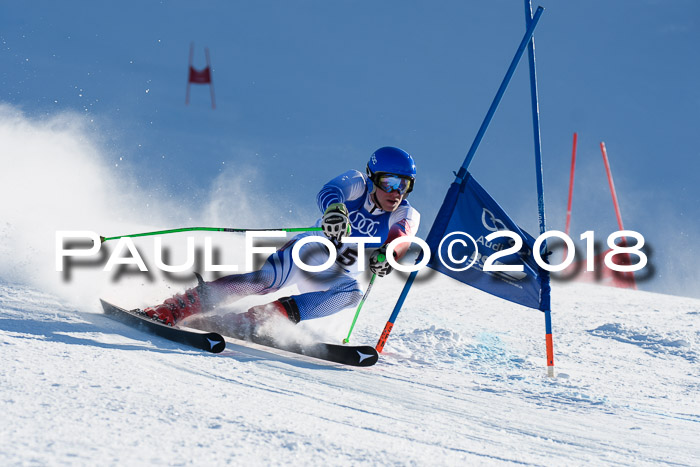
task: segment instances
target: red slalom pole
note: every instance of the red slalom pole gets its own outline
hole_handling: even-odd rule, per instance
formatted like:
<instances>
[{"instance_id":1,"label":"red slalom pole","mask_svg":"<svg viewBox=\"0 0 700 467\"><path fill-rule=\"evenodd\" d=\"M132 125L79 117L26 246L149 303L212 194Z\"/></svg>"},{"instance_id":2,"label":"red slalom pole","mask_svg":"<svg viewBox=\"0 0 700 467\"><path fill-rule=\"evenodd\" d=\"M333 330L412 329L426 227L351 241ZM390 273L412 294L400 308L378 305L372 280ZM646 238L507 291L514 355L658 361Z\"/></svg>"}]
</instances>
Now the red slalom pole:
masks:
<instances>
[{"instance_id":1,"label":"red slalom pole","mask_svg":"<svg viewBox=\"0 0 700 467\"><path fill-rule=\"evenodd\" d=\"M575 172L575 166L577 146L577 134L578 133L574 132L573 137L572 160L571 164L570 177L569 191L568 195L567 214L566 221L565 232L568 236L570 230L570 226L572 206L572 199L574 182Z\"/></svg>"},{"instance_id":2,"label":"red slalom pole","mask_svg":"<svg viewBox=\"0 0 700 467\"><path fill-rule=\"evenodd\" d=\"M212 109L216 109L215 98L214 92L213 81L211 77L211 63L210 59L209 50L208 48L205 48L205 54L206 58L207 68L209 71L210 75L209 82L211 101L212 105Z\"/></svg>"},{"instance_id":3,"label":"red slalom pole","mask_svg":"<svg viewBox=\"0 0 700 467\"><path fill-rule=\"evenodd\" d=\"M194 42L191 42L188 66L188 81L186 91L186 105L189 105L190 97L191 75L191 71L193 68L193 62L194 46Z\"/></svg>"},{"instance_id":4,"label":"red slalom pole","mask_svg":"<svg viewBox=\"0 0 700 467\"><path fill-rule=\"evenodd\" d=\"M600 146L606 170L616 215L619 229L621 230L625 230L623 226L618 200L613 180L605 143L601 141ZM630 272L623 273L624 277L632 283L632 288L637 289L635 280L634 273ZM627 264L632 264L629 255L625 254ZM621 246L626 247L626 237L622 238Z\"/></svg>"},{"instance_id":5,"label":"red slalom pole","mask_svg":"<svg viewBox=\"0 0 700 467\"><path fill-rule=\"evenodd\" d=\"M612 176L609 162L606 149L604 142L601 142L600 145L601 150L606 170L612 197L617 218L618 225L620 230L624 230L622 221L620 211L618 200L616 193Z\"/></svg>"}]
</instances>

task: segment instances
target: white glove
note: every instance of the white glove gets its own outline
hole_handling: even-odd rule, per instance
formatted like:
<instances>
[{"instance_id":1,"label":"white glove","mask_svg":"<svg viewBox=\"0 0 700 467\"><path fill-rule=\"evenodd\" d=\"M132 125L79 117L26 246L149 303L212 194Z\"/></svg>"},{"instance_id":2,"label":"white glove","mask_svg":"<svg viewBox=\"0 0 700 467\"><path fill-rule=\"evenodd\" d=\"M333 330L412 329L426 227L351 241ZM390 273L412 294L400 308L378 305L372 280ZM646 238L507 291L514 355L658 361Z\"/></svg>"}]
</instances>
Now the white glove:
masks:
<instances>
[{"instance_id":1,"label":"white glove","mask_svg":"<svg viewBox=\"0 0 700 467\"><path fill-rule=\"evenodd\" d=\"M330 239L339 243L344 236L349 236L351 232L351 225L349 221L349 214L346 206L342 203L334 203L329 205L324 214L322 220L322 229L325 235Z\"/></svg>"},{"instance_id":2,"label":"white glove","mask_svg":"<svg viewBox=\"0 0 700 467\"><path fill-rule=\"evenodd\" d=\"M383 277L389 274L393 269L389 263L386 257L386 245L383 246L375 250L370 256L370 260L369 265L371 272L375 274L380 277Z\"/></svg>"}]
</instances>

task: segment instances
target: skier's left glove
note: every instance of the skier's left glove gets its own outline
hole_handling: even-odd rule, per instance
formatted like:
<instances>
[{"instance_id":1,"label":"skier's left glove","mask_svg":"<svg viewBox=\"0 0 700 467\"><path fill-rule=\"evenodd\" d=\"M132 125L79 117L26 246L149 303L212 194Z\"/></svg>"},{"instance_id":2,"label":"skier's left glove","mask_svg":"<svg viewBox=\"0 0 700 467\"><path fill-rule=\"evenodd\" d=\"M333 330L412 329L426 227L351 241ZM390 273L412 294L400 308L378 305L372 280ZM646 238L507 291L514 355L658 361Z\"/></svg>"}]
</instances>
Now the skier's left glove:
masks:
<instances>
[{"instance_id":1,"label":"skier's left glove","mask_svg":"<svg viewBox=\"0 0 700 467\"><path fill-rule=\"evenodd\" d=\"M322 229L325 235L330 239L339 243L343 237L350 235L351 230L348 211L346 207L343 203L334 203L329 205L324 214L322 220Z\"/></svg>"},{"instance_id":2,"label":"skier's left glove","mask_svg":"<svg viewBox=\"0 0 700 467\"><path fill-rule=\"evenodd\" d=\"M387 246L383 244L383 246L375 250L370 256L369 264L371 272L375 274L380 277L383 277L389 274L393 269L389 263L386 256L386 252Z\"/></svg>"}]
</instances>

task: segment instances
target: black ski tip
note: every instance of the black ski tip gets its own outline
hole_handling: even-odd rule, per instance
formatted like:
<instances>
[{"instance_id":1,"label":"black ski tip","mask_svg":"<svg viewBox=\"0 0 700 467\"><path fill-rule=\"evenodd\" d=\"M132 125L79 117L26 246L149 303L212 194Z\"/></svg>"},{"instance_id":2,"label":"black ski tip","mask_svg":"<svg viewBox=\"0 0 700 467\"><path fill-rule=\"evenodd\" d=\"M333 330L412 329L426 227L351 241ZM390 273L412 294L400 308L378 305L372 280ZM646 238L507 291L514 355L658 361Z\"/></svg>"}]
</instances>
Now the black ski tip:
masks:
<instances>
[{"instance_id":1,"label":"black ski tip","mask_svg":"<svg viewBox=\"0 0 700 467\"><path fill-rule=\"evenodd\" d=\"M353 366L364 367L371 366L377 363L379 357L375 348L367 345L342 345L326 343L321 343L309 348L304 348L301 353L334 362Z\"/></svg>"},{"instance_id":2,"label":"black ski tip","mask_svg":"<svg viewBox=\"0 0 700 467\"><path fill-rule=\"evenodd\" d=\"M199 349L213 353L220 353L225 349L226 343L224 339L220 334L213 332L205 332L170 326L161 323L151 319L143 312L137 309L133 310L127 310L100 299L101 304L106 314L128 325L173 341L188 345Z\"/></svg>"},{"instance_id":3,"label":"black ski tip","mask_svg":"<svg viewBox=\"0 0 700 467\"><path fill-rule=\"evenodd\" d=\"M357 366L371 366L377 363L379 357L376 349L370 346L362 346L353 349L357 356Z\"/></svg>"},{"instance_id":4,"label":"black ski tip","mask_svg":"<svg viewBox=\"0 0 700 467\"><path fill-rule=\"evenodd\" d=\"M207 333L205 337L210 346L209 351L213 353L219 353L223 351L226 347L226 343L224 339L220 334L214 333Z\"/></svg>"},{"instance_id":5,"label":"black ski tip","mask_svg":"<svg viewBox=\"0 0 700 467\"><path fill-rule=\"evenodd\" d=\"M102 299L99 299L100 302L104 312L107 313L113 312L115 308L120 308Z\"/></svg>"}]
</instances>

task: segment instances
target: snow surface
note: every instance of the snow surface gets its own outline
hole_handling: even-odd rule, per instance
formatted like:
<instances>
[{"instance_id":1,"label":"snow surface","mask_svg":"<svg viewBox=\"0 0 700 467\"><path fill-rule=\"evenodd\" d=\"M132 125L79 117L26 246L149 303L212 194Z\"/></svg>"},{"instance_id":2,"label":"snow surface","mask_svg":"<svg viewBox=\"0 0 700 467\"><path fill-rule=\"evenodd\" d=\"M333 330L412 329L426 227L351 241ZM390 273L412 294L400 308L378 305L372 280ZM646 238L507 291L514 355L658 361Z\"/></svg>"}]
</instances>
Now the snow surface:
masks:
<instances>
[{"instance_id":1,"label":"snow surface","mask_svg":"<svg viewBox=\"0 0 700 467\"><path fill-rule=\"evenodd\" d=\"M0 465L113 464L307 464L311 465L502 464L569 465L592 464L646 465L659 463L697 465L700 458L699 354L700 350L700 300L581 284L553 285L553 309L556 379L546 378L543 317L539 312L513 305L439 275L420 274L377 366L359 370L283 353L229 345L222 354L208 354L138 331L102 315L98 301L84 308L35 287L7 282L0 284ZM374 344L401 289L403 278L395 274L377 281L356 325L352 342ZM304 325L299 330L340 343L355 312L348 311Z\"/></svg>"}]
</instances>

